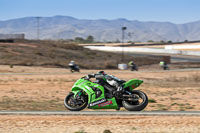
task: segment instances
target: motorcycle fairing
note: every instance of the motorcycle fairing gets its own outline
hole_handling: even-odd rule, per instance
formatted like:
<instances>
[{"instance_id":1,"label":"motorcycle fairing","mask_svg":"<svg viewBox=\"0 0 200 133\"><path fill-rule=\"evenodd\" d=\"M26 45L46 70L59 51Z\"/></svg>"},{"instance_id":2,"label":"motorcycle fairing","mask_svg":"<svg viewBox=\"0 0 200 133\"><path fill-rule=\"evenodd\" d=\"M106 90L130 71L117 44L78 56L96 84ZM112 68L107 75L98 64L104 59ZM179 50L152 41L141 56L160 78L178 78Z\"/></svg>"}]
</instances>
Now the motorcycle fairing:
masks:
<instances>
[{"instance_id":1,"label":"motorcycle fairing","mask_svg":"<svg viewBox=\"0 0 200 133\"><path fill-rule=\"evenodd\" d=\"M88 106L91 103L93 103L99 100L104 99L105 99L104 90L103 86L100 86L99 84L91 82L82 78L80 79L76 82L75 83L72 88L72 93L74 93L74 97L76 97L78 93L82 90L86 93L87 93L88 97ZM93 89L94 87L99 89L102 92L100 96L97 97L94 90Z\"/></svg>"},{"instance_id":2,"label":"motorcycle fairing","mask_svg":"<svg viewBox=\"0 0 200 133\"><path fill-rule=\"evenodd\" d=\"M91 106L88 108L93 109L118 109L118 105L115 98L114 97L110 99L108 99L104 102L98 104L94 106Z\"/></svg>"},{"instance_id":3,"label":"motorcycle fairing","mask_svg":"<svg viewBox=\"0 0 200 133\"><path fill-rule=\"evenodd\" d=\"M140 86L141 83L142 85L143 81L141 80L136 79L132 79L128 81L123 84L123 88L130 88L128 89L132 90Z\"/></svg>"},{"instance_id":4,"label":"motorcycle fairing","mask_svg":"<svg viewBox=\"0 0 200 133\"><path fill-rule=\"evenodd\" d=\"M75 82L75 83L72 88L72 93L74 93L74 97L76 97L82 89L87 96L88 94L88 107L92 109L117 109L118 107L118 105L116 101L115 97L109 99L105 99L104 88L104 87L96 83L91 82L82 78ZM123 88L127 88L127 87L131 90L132 90L139 86L139 85L144 82L141 80L133 79L128 81L123 84ZM102 92L100 96L97 97L94 90L93 89L94 87L99 89Z\"/></svg>"}]
</instances>

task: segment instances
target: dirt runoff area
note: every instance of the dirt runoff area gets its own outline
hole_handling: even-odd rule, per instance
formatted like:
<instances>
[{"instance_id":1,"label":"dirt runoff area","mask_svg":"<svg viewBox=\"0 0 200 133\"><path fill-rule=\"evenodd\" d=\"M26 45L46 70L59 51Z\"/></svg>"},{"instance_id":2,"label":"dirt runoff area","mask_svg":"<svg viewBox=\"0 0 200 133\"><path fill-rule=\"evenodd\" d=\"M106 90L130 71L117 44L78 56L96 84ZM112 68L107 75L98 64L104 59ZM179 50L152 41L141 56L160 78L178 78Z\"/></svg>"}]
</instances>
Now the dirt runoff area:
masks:
<instances>
[{"instance_id":1,"label":"dirt runoff area","mask_svg":"<svg viewBox=\"0 0 200 133\"><path fill-rule=\"evenodd\" d=\"M165 132L184 133L182 132L200 133L200 117L194 116L58 116L60 115L52 116L47 116L5 115L0 115L0 133L87 133L124 133L143 132L152 133L156 132L160 133ZM0 66L0 110L45 110L52 111L66 110L63 105L63 100L65 97L71 90L73 83L81 77L91 73L95 73L100 70L81 70L81 73L70 73L68 69L54 68L30 67L14 66L14 68L7 66ZM200 110L200 99L199 95L200 91L200 70L195 70L163 71L160 69L153 70L148 67L136 72L115 70L104 70L109 74L115 75L121 79L127 80L135 78L143 80L144 82L138 89L143 91L149 96L149 103L145 110L146 111L166 110L171 111L195 111ZM126 110L122 108L121 110Z\"/></svg>"},{"instance_id":2,"label":"dirt runoff area","mask_svg":"<svg viewBox=\"0 0 200 133\"><path fill-rule=\"evenodd\" d=\"M14 68L10 68L9 66L0 66L0 110L58 110L66 110L63 104L63 101L67 94L70 92L74 82L85 75L98 72L100 70L83 70L79 73L70 73L69 69L53 68L31 67L14 66ZM121 70L104 70L109 74L114 75L120 78L125 80L134 79L140 79L145 82L139 87L137 89L142 91L146 93L149 99L149 103L145 110L146 111L166 110L171 111L193 111L200 110L200 70L194 70L164 71L160 69L150 71L147 69L136 72L132 72L128 70L123 71ZM126 110L122 108L121 110Z\"/></svg>"},{"instance_id":3,"label":"dirt runoff area","mask_svg":"<svg viewBox=\"0 0 200 133\"><path fill-rule=\"evenodd\" d=\"M8 116L0 116L0 133L132 133L136 132L149 133L181 133L185 132L190 133L200 133L200 117L192 116L161 116L163 117L157 116L14 116L10 115Z\"/></svg>"}]
</instances>

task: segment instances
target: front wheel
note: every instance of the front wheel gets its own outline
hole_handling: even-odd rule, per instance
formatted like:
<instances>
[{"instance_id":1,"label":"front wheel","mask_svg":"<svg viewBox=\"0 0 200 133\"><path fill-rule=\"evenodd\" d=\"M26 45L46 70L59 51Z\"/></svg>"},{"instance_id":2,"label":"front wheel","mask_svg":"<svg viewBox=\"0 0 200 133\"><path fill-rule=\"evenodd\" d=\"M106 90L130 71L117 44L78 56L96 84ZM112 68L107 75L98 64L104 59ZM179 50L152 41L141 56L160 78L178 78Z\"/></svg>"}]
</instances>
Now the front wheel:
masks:
<instances>
[{"instance_id":1,"label":"front wheel","mask_svg":"<svg viewBox=\"0 0 200 133\"><path fill-rule=\"evenodd\" d=\"M129 111L140 111L144 109L147 105L148 103L148 99L147 95L143 92L138 90L133 90L132 93L132 97L134 97L127 100L123 100L122 103L125 109L127 109Z\"/></svg>"},{"instance_id":2,"label":"front wheel","mask_svg":"<svg viewBox=\"0 0 200 133\"><path fill-rule=\"evenodd\" d=\"M84 109L87 105L88 100L87 96L83 95L82 95L77 98L74 97L74 93L69 93L64 100L64 104L67 109L71 111L79 111Z\"/></svg>"}]
</instances>

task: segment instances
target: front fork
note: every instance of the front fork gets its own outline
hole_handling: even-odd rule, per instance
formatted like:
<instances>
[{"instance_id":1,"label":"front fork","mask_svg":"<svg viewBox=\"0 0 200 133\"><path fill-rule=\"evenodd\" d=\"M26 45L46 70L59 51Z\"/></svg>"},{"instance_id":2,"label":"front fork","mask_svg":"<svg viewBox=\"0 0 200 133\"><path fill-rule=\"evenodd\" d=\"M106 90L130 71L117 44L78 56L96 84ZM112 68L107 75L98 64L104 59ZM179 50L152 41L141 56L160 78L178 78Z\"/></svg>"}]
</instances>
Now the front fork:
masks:
<instances>
[{"instance_id":1,"label":"front fork","mask_svg":"<svg viewBox=\"0 0 200 133\"><path fill-rule=\"evenodd\" d=\"M73 103L76 104L81 104L83 100L82 98L81 100L81 96L83 92L81 91L77 91L79 92L75 92L73 98Z\"/></svg>"}]
</instances>

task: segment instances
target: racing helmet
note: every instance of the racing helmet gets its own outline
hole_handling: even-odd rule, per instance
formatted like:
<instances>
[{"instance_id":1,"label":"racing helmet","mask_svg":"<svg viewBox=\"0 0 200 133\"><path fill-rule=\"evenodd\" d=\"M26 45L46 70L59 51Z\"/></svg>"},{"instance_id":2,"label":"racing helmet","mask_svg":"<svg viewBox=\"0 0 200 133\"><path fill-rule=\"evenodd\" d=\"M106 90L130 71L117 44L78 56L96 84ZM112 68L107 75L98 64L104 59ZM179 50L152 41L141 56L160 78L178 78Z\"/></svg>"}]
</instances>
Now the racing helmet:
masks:
<instances>
[{"instance_id":1,"label":"racing helmet","mask_svg":"<svg viewBox=\"0 0 200 133\"><path fill-rule=\"evenodd\" d=\"M104 71L100 71L97 73L105 75L106 73Z\"/></svg>"}]
</instances>

